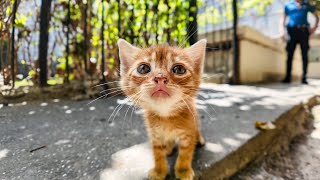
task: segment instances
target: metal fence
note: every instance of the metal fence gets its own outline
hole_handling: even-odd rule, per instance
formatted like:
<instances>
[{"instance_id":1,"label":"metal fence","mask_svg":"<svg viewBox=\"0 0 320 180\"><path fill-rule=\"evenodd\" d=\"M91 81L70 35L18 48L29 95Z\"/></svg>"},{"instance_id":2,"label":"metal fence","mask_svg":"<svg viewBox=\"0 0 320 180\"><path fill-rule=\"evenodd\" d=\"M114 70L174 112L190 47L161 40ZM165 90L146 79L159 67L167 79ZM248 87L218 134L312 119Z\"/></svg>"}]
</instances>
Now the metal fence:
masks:
<instances>
[{"instance_id":1,"label":"metal fence","mask_svg":"<svg viewBox=\"0 0 320 180\"><path fill-rule=\"evenodd\" d=\"M238 43L236 35L237 19L237 8L235 4L236 1L228 1L206 0L200 8L199 13L200 18L203 23L199 28L200 38L205 38L208 40L207 51L207 55L204 68L204 72L208 74L209 77L212 76L219 78L218 82L227 83L238 83L237 77L238 65L237 66L238 56Z\"/></svg>"}]
</instances>

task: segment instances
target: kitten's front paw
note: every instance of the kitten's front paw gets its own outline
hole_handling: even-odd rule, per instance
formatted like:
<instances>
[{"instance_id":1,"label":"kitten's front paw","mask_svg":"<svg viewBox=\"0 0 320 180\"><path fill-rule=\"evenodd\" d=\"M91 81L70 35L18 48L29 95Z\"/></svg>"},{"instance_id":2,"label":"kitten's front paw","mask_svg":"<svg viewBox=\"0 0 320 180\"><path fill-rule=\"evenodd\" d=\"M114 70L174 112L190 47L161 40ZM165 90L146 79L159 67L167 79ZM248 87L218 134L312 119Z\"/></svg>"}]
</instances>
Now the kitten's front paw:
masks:
<instances>
[{"instance_id":1,"label":"kitten's front paw","mask_svg":"<svg viewBox=\"0 0 320 180\"><path fill-rule=\"evenodd\" d=\"M179 168L175 170L175 174L176 178L177 178L181 180L193 180L194 176L194 170L193 172L192 168Z\"/></svg>"},{"instance_id":2,"label":"kitten's front paw","mask_svg":"<svg viewBox=\"0 0 320 180\"><path fill-rule=\"evenodd\" d=\"M167 171L165 170L161 170L151 169L148 174L148 176L149 180L163 180L165 179L167 175Z\"/></svg>"}]
</instances>

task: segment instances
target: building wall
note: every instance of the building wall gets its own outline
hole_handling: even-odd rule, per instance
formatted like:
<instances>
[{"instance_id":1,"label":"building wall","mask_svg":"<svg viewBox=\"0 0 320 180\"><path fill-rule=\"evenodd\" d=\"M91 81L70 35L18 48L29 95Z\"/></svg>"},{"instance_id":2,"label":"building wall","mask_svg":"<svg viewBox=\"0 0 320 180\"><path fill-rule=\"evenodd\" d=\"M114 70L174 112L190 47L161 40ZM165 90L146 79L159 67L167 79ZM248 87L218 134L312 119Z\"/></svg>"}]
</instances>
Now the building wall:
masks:
<instances>
[{"instance_id":1,"label":"building wall","mask_svg":"<svg viewBox=\"0 0 320 180\"><path fill-rule=\"evenodd\" d=\"M309 77L311 78L315 78L320 79L320 62L313 62L309 64L309 69L308 67L309 71Z\"/></svg>"},{"instance_id":2,"label":"building wall","mask_svg":"<svg viewBox=\"0 0 320 180\"><path fill-rule=\"evenodd\" d=\"M270 81L274 82L279 81L284 78L285 74L286 64L286 58L285 45L280 40L276 40L272 39L253 29L249 27L245 26L239 28L240 47L240 82L246 84L251 83L270 82ZM294 60L292 72L293 79L301 78L302 68L301 58L298 55L298 50L295 55Z\"/></svg>"},{"instance_id":3,"label":"building wall","mask_svg":"<svg viewBox=\"0 0 320 180\"><path fill-rule=\"evenodd\" d=\"M286 70L286 58L285 43L279 39L273 39L250 27L246 26L243 26L238 28L238 35L240 42L240 80L242 84L260 83L267 82L279 82L284 78ZM220 83L227 82L227 79L221 80L223 78L228 78L228 74L232 74L233 65L232 50L226 52L227 57L221 59L220 51L210 52L207 53L205 65L204 69L208 76L217 77L211 74L219 74L224 77L219 77L219 81L215 80L211 80L209 81ZM320 78L320 35L316 36L312 36L310 42L311 49L309 54L309 61L310 59L308 77L315 78ZM208 42L208 45L221 42L232 41L229 30L224 31L226 32L216 31L200 35L199 38L207 38ZM300 80L302 73L302 64L300 47L298 44L294 57L292 73L292 80Z\"/></svg>"},{"instance_id":4,"label":"building wall","mask_svg":"<svg viewBox=\"0 0 320 180\"><path fill-rule=\"evenodd\" d=\"M311 49L310 50L309 59L310 61L308 69L308 76L311 78L316 78L320 79L320 37L318 34L318 36L313 38L310 42Z\"/></svg>"}]
</instances>

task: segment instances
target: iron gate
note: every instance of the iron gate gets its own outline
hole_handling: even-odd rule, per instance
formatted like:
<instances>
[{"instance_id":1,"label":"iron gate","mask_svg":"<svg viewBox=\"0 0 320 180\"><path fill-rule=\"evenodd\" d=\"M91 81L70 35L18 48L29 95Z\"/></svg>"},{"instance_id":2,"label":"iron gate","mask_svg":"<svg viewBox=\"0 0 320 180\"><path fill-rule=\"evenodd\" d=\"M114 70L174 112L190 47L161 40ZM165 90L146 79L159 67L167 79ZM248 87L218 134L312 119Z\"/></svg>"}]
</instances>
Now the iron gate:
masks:
<instances>
[{"instance_id":1,"label":"iron gate","mask_svg":"<svg viewBox=\"0 0 320 180\"><path fill-rule=\"evenodd\" d=\"M239 83L238 64L238 60L239 56L238 51L238 42L236 34L237 21L238 19L237 15L237 11L236 0L230 1L209 0L205 0L202 5L199 9L199 19L204 22L204 23L199 26L199 38L206 38L208 42L207 46L206 59L204 67L204 71L207 79L213 80L214 82L223 83L232 83L237 84ZM230 17L230 11L233 14Z\"/></svg>"}]
</instances>

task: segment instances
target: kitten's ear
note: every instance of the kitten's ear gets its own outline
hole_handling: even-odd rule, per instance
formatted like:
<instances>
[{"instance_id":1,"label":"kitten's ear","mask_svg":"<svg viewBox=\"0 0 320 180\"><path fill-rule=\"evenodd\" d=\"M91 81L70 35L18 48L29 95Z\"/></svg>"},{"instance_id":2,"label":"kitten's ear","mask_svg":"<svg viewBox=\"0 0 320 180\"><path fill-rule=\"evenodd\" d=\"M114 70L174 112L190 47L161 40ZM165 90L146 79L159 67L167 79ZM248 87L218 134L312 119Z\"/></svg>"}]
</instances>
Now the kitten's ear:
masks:
<instances>
[{"instance_id":1,"label":"kitten's ear","mask_svg":"<svg viewBox=\"0 0 320 180\"><path fill-rule=\"evenodd\" d=\"M140 51L140 49L132 45L123 39L119 39L117 42L119 49L120 67L120 75L122 76L127 71L134 61L134 55Z\"/></svg>"},{"instance_id":2,"label":"kitten's ear","mask_svg":"<svg viewBox=\"0 0 320 180\"><path fill-rule=\"evenodd\" d=\"M206 47L207 41L206 39L201 39L203 40L200 40L196 43L191 46L191 47L184 49L184 51L191 59L194 63L195 67L200 68L202 68L202 66L205 56Z\"/></svg>"}]
</instances>

